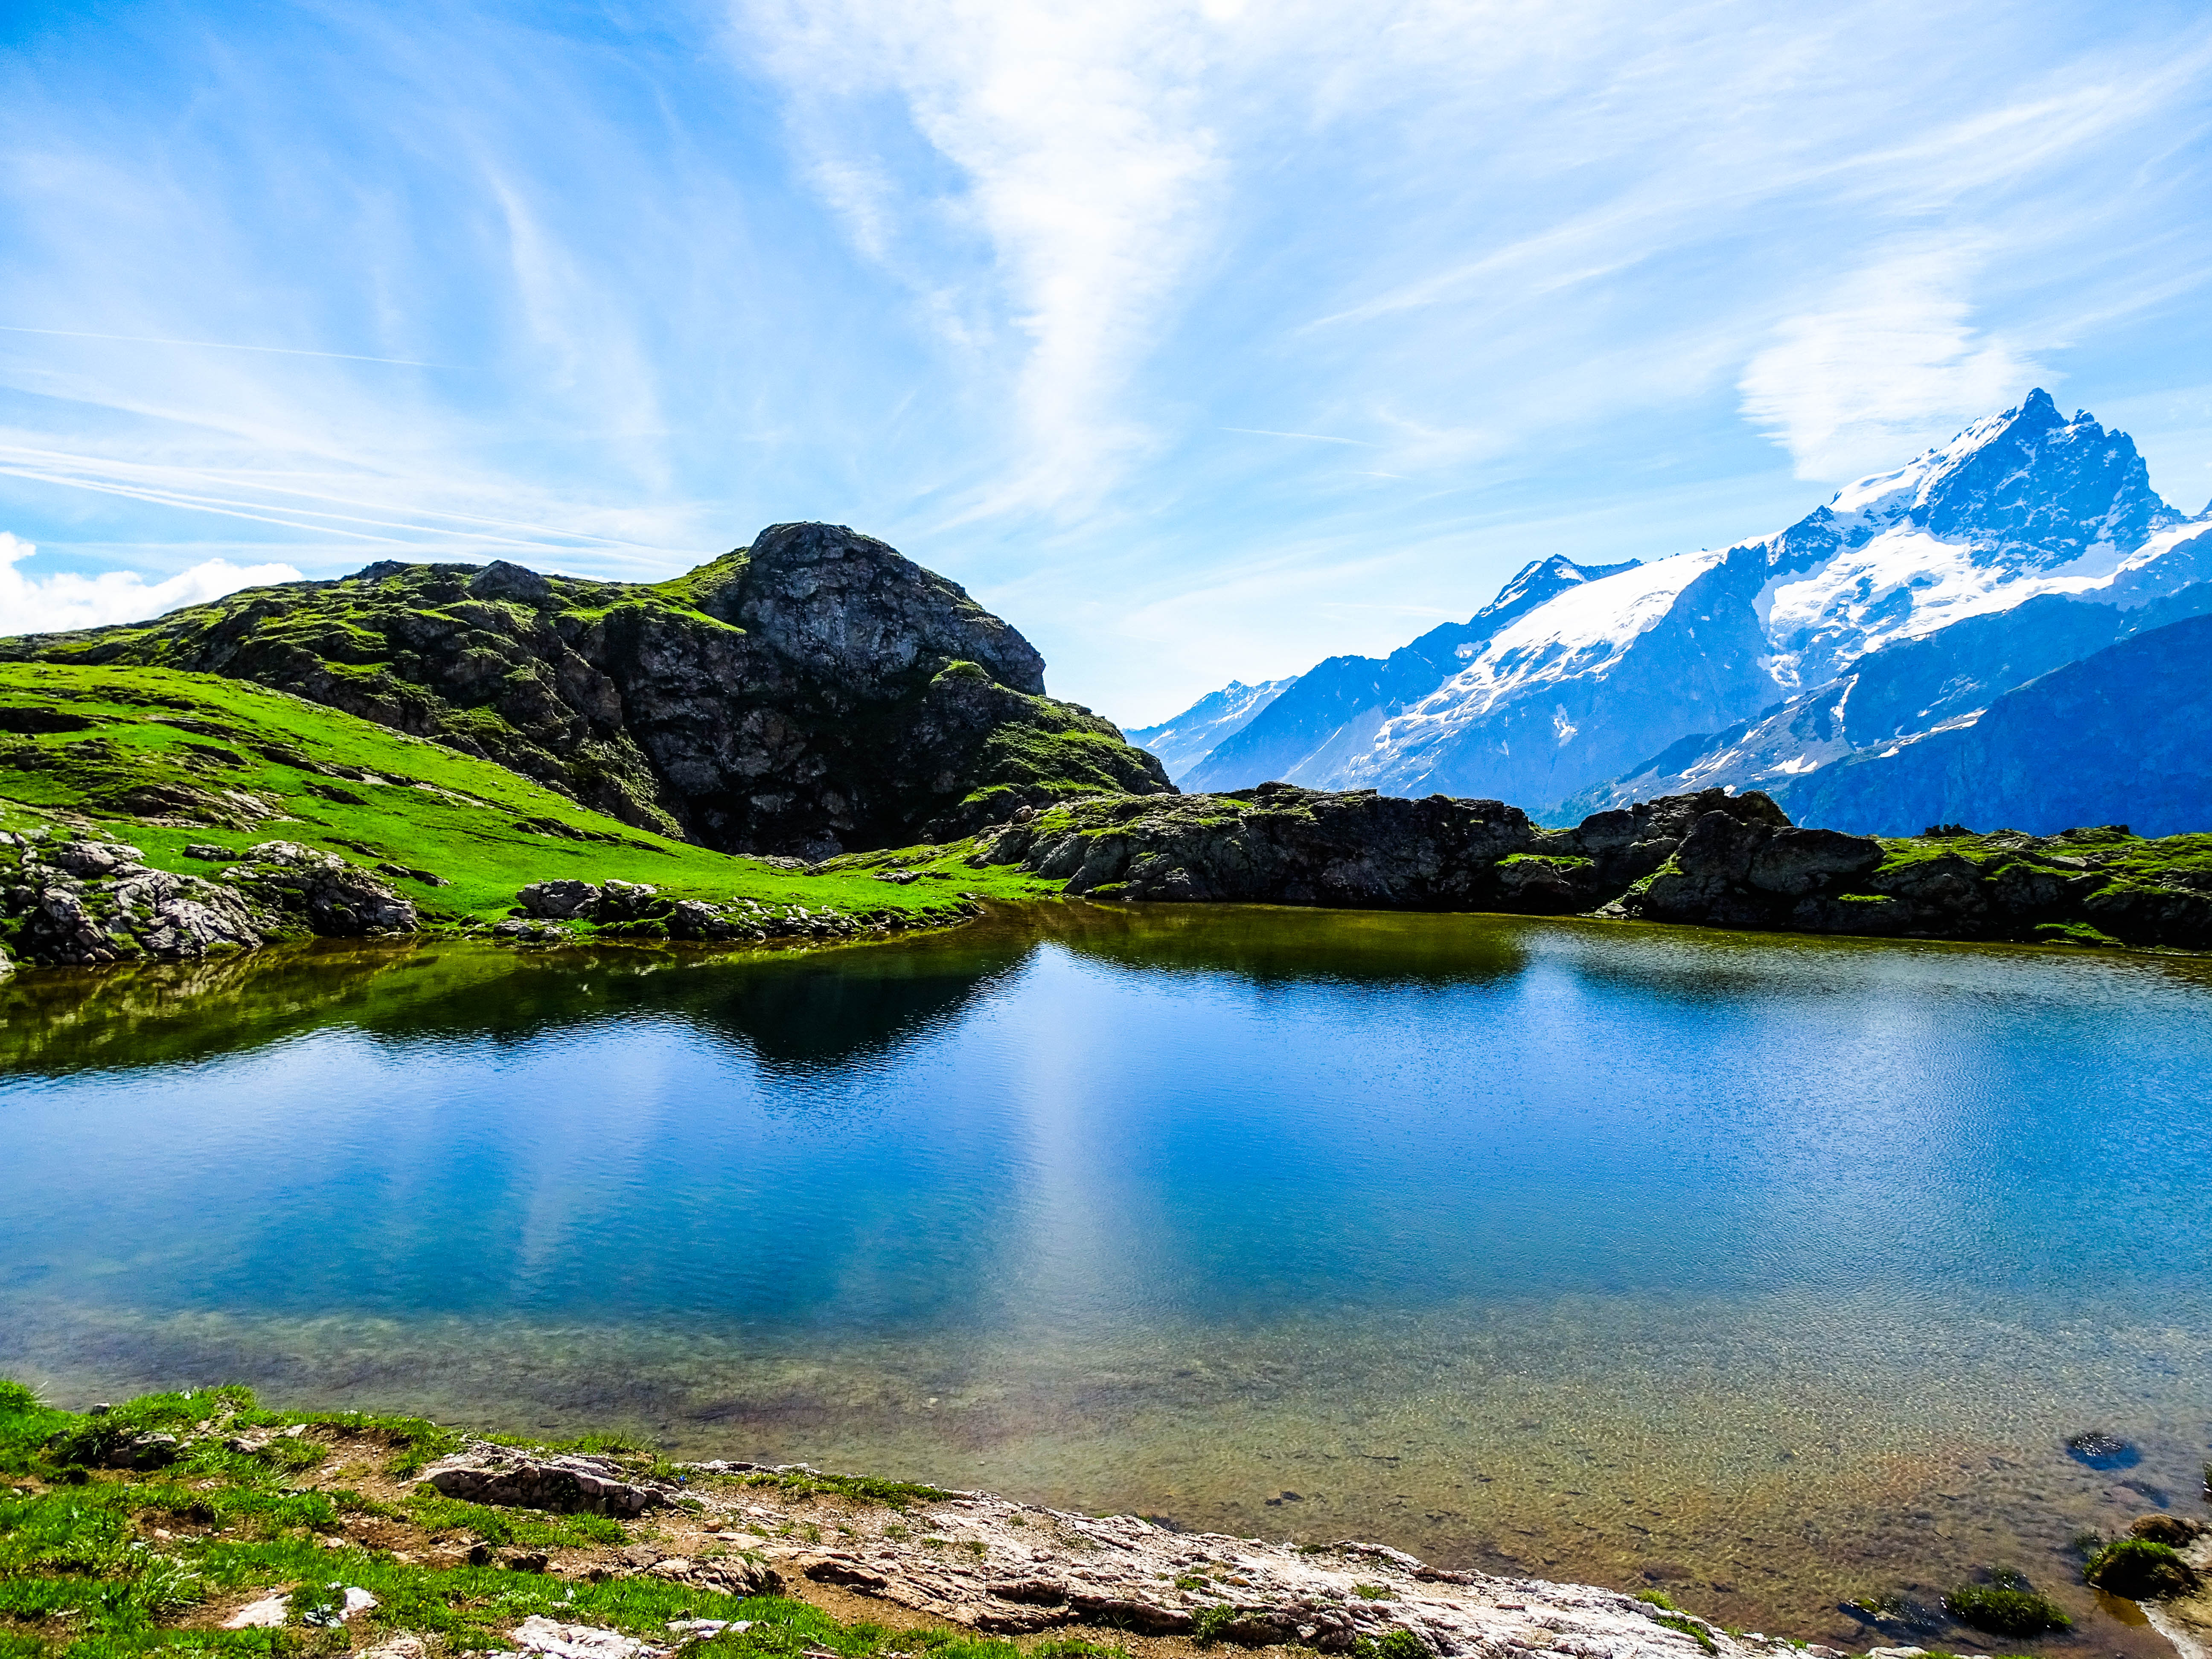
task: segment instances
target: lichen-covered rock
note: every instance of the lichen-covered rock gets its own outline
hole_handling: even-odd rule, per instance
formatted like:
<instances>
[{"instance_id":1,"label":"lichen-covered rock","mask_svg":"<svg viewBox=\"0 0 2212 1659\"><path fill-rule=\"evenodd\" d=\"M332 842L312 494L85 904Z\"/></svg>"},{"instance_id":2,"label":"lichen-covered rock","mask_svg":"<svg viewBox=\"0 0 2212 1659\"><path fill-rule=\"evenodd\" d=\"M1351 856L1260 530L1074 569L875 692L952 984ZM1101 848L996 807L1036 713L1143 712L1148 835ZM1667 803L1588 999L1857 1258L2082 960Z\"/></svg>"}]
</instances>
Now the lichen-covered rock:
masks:
<instances>
[{"instance_id":1,"label":"lichen-covered rock","mask_svg":"<svg viewBox=\"0 0 2212 1659\"><path fill-rule=\"evenodd\" d=\"M1802 908L1798 901L1827 893L1874 871L1883 861L1883 848L1876 840L1775 823L1764 811L1746 815L1717 808L1698 815L1662 867L1607 907L1608 913L1648 920L1753 928L1803 924L1816 913Z\"/></svg>"},{"instance_id":2,"label":"lichen-covered rock","mask_svg":"<svg viewBox=\"0 0 2212 1659\"><path fill-rule=\"evenodd\" d=\"M347 937L414 931L418 922L415 905L369 873L333 854L292 842L273 842L253 846L246 862L226 872L227 883L303 918L317 935Z\"/></svg>"},{"instance_id":3,"label":"lichen-covered rock","mask_svg":"<svg viewBox=\"0 0 2212 1659\"><path fill-rule=\"evenodd\" d=\"M1018 810L977 832L972 865L1017 865L1079 896L1121 900L1232 901L1370 908L1472 909L1840 933L2212 948L2212 835L2145 844L2116 825L2039 838L2003 830L1982 836L1954 829L1893 842L1796 826L1765 794L1712 789L1595 813L1573 829L1540 829L1518 810L1495 800L1388 798L1366 791L1337 793L1273 783L1219 795L1088 797Z\"/></svg>"},{"instance_id":4,"label":"lichen-covered rock","mask_svg":"<svg viewBox=\"0 0 2212 1659\"><path fill-rule=\"evenodd\" d=\"M143 624L0 641L0 657L162 665L258 681L507 766L629 823L732 851L796 853L814 860L842 851L946 838L1072 790L1170 792L1161 767L1090 710L1045 696L1041 658L1021 635L953 585L876 540L838 526L771 526L752 544L668 583L634 585L543 576L516 566L377 563L344 580L252 589ZM247 821L247 805L204 799L141 805L210 821Z\"/></svg>"},{"instance_id":5,"label":"lichen-covered rock","mask_svg":"<svg viewBox=\"0 0 2212 1659\"><path fill-rule=\"evenodd\" d=\"M517 893L517 902L530 916L545 919L562 920L593 915L600 897L600 889L592 884L577 879L558 879L527 884Z\"/></svg>"}]
</instances>

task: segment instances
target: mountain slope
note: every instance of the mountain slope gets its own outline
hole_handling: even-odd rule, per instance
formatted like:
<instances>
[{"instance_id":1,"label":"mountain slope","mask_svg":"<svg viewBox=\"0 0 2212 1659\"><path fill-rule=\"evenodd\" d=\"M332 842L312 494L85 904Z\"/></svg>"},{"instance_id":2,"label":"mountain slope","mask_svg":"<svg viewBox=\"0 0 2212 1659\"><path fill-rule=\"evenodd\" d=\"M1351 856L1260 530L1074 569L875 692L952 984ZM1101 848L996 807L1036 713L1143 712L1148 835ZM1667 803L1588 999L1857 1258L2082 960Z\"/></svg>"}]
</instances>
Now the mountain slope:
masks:
<instances>
[{"instance_id":1,"label":"mountain slope","mask_svg":"<svg viewBox=\"0 0 2212 1659\"><path fill-rule=\"evenodd\" d=\"M1622 775L1572 797L1561 809L1565 813L1596 811L1664 794L1711 787L1765 790L1779 798L1805 776L1857 755L1971 725L2002 695L2125 638L2212 611L2212 582L2201 582L2134 610L2049 594L2033 599L2008 611L1970 617L1931 635L1896 642L1859 659L1850 672L1817 690L1801 694L1717 732L1687 737ZM1931 802L1918 822L1942 821L1949 809Z\"/></svg>"},{"instance_id":2,"label":"mountain slope","mask_svg":"<svg viewBox=\"0 0 2212 1659\"><path fill-rule=\"evenodd\" d=\"M625 936L685 928L720 937L711 913L735 905L752 933L846 934L857 924L947 922L964 913L957 882L902 887L860 872L812 877L628 827L495 763L250 683L144 667L0 663L0 972L9 953L49 963L191 956L311 933L347 936L507 921L522 889L533 884L627 882L651 890L626 920Z\"/></svg>"},{"instance_id":3,"label":"mountain slope","mask_svg":"<svg viewBox=\"0 0 2212 1659\"><path fill-rule=\"evenodd\" d=\"M1225 789L1273 780L1306 783L1333 776L1352 760L1385 719L1431 690L1501 629L1571 588L1634 568L1632 564L1589 568L1556 556L1523 567L1468 623L1441 625L1384 659L1349 656L1329 659L1299 678L1287 690L1178 777L1194 788Z\"/></svg>"},{"instance_id":4,"label":"mountain slope","mask_svg":"<svg viewBox=\"0 0 2212 1659\"><path fill-rule=\"evenodd\" d=\"M514 565L376 564L347 579L250 590L145 624L0 641L0 659L162 666L264 683L506 766L635 826L729 850L831 854L846 848L906 844L1066 791L1168 789L1159 765L1090 711L1043 696L1043 661L1020 635L944 579L842 526L786 524L764 530L753 544L666 583L635 585L543 576Z\"/></svg>"},{"instance_id":5,"label":"mountain slope","mask_svg":"<svg viewBox=\"0 0 2212 1659\"><path fill-rule=\"evenodd\" d=\"M1387 689L1372 659L1340 659L1316 670L1188 775L1192 787L1218 788L1273 776L1308 785L1520 799L1547 818L1632 799L1723 785L1777 784L1880 742L1964 720L2005 691L2133 629L2122 617L2212 575L2212 526L2185 517L2154 495L2131 440L2081 413L2068 420L2042 391L1896 470L1857 482L1778 534L1592 578L1551 592L1455 647L1449 661L1423 651Z\"/></svg>"},{"instance_id":6,"label":"mountain slope","mask_svg":"<svg viewBox=\"0 0 2212 1659\"><path fill-rule=\"evenodd\" d=\"M2047 673L1996 699L1978 718L1824 767L1774 792L1778 801L1801 821L1865 833L1898 835L1932 823L1976 824L2040 835L2124 814L2136 835L2160 836L2200 830L2212 820L2212 686L2205 673L2212 657L2212 616L2199 616L2147 630ZM2212 593L2209 583L2191 592Z\"/></svg>"},{"instance_id":7,"label":"mountain slope","mask_svg":"<svg viewBox=\"0 0 2212 1659\"><path fill-rule=\"evenodd\" d=\"M1191 768L1226 739L1244 729L1297 680L1295 677L1249 685L1234 680L1166 721L1154 726L1128 730L1127 741L1158 757L1171 778L1179 783Z\"/></svg>"}]
</instances>

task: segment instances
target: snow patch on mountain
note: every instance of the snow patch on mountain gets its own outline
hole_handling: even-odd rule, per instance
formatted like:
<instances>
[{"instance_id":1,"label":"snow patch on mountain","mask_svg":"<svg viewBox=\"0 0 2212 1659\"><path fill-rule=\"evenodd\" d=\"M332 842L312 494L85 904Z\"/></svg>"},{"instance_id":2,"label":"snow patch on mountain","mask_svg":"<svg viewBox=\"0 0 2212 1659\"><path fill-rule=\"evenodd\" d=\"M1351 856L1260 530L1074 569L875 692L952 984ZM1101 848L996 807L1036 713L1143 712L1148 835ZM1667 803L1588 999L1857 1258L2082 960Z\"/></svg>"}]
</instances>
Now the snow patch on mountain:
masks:
<instances>
[{"instance_id":1,"label":"snow patch on mountain","mask_svg":"<svg viewBox=\"0 0 2212 1659\"><path fill-rule=\"evenodd\" d=\"M2185 518L2154 493L2132 441L2080 411L2069 419L2041 390L1896 469L1857 481L1778 534L1628 569L1593 571L1556 556L1528 567L1467 629L1438 629L1387 659L1331 659L1192 772L1209 789L1283 778L1316 786L1501 797L1543 812L1577 807L1607 777L1639 794L1804 777L1868 747L1966 728L1993 697L2128 631L2119 615L2212 579L2212 522ZM1859 665L1882 665L1864 684Z\"/></svg>"},{"instance_id":2,"label":"snow patch on mountain","mask_svg":"<svg viewBox=\"0 0 2212 1659\"><path fill-rule=\"evenodd\" d=\"M1188 770L1225 739L1241 731L1297 681L1296 676L1249 685L1234 680L1165 722L1125 732L1126 740L1156 755L1179 785Z\"/></svg>"},{"instance_id":3,"label":"snow patch on mountain","mask_svg":"<svg viewBox=\"0 0 2212 1659\"><path fill-rule=\"evenodd\" d=\"M1718 565L1725 555L1708 552L1667 558L1567 590L1492 636L1465 669L1383 729L1377 738L1381 745L1400 742L1432 724L1446 730L1486 714L1503 700L1543 684L1603 672L1669 613L1689 583Z\"/></svg>"}]
</instances>

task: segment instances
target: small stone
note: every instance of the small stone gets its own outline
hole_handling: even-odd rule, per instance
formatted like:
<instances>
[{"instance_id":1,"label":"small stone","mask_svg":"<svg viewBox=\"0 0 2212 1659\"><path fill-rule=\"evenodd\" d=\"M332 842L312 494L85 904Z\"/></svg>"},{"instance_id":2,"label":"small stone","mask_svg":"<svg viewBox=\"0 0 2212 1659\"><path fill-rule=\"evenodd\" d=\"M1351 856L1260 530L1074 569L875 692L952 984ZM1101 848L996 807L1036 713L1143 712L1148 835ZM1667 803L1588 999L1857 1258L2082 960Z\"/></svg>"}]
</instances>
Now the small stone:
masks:
<instances>
[{"instance_id":1,"label":"small stone","mask_svg":"<svg viewBox=\"0 0 2212 1659\"><path fill-rule=\"evenodd\" d=\"M2064 1444L2069 1455L2087 1467L2100 1471L2130 1468L2140 1462L2140 1452L2133 1444L2106 1431L2087 1431L2069 1437Z\"/></svg>"},{"instance_id":2,"label":"small stone","mask_svg":"<svg viewBox=\"0 0 2212 1659\"><path fill-rule=\"evenodd\" d=\"M549 1659L654 1659L667 1650L617 1632L585 1626L561 1624L540 1615L532 1615L514 1629L510 1638L523 1653L547 1656Z\"/></svg>"},{"instance_id":3,"label":"small stone","mask_svg":"<svg viewBox=\"0 0 2212 1659\"><path fill-rule=\"evenodd\" d=\"M279 1590L248 1604L223 1622L222 1628L233 1630L282 1627L288 1620L289 1593Z\"/></svg>"}]
</instances>

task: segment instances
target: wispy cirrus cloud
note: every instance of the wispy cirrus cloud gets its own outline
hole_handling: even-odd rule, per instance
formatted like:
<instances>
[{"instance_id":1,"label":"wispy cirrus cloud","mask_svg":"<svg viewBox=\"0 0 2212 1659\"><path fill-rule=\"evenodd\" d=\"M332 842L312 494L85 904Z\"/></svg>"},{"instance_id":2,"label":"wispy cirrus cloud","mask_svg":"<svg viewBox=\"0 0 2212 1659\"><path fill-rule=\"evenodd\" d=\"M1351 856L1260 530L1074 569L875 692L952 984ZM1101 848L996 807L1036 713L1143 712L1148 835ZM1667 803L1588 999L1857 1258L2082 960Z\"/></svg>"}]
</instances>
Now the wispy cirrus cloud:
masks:
<instances>
[{"instance_id":1,"label":"wispy cirrus cloud","mask_svg":"<svg viewBox=\"0 0 2212 1659\"><path fill-rule=\"evenodd\" d=\"M936 312L955 322L956 345L1011 356L1012 452L963 509L966 517L1096 501L1155 435L1122 399L1215 229L1212 211L1228 179L1203 93L1234 7L1147 0L1096 8L1026 0L981 6L958 0L847 0L800 8L784 0L750 0L738 7L747 40L792 90L793 134L811 172L865 257L886 264L971 234L983 241L975 279L992 289ZM896 99L915 133L957 172L951 191L916 190L854 140L869 137L869 125L840 118L839 105L886 94Z\"/></svg>"},{"instance_id":2,"label":"wispy cirrus cloud","mask_svg":"<svg viewBox=\"0 0 2212 1659\"><path fill-rule=\"evenodd\" d=\"M1793 472L1887 465L2039 368L2094 406L2142 398L2212 345L2203 258L2212 25L2181 0L2094 15L2049 0L1844 0L1816 11L1731 0L1668 9L1612 0L1145 0L1087 9L1057 0L714 0L657 12L519 3L250 9L237 0L182 0L176 7L85 12L0 49L0 518L89 580L139 548L149 585L210 556L333 574L372 556L507 557L587 574L663 575L778 520L819 516L866 526L953 575L1037 639L1060 690L1133 717L1156 714L1226 678L1269 678L1339 651L1390 649L1397 611L1471 612L1525 556L1649 557L1772 528L1808 505ZM2179 438L2137 426L2155 477Z\"/></svg>"},{"instance_id":3,"label":"wispy cirrus cloud","mask_svg":"<svg viewBox=\"0 0 2212 1659\"><path fill-rule=\"evenodd\" d=\"M1746 416L1790 453L1800 478L1840 483L1894 465L1980 416L2014 402L2039 379L2052 379L2050 370L2010 340L1984 334L1972 325L1971 270L1959 252L1946 249L1897 254L1841 281L1820 308L1790 317L1778 327L1774 340L1749 361L1739 385Z\"/></svg>"}]
</instances>

